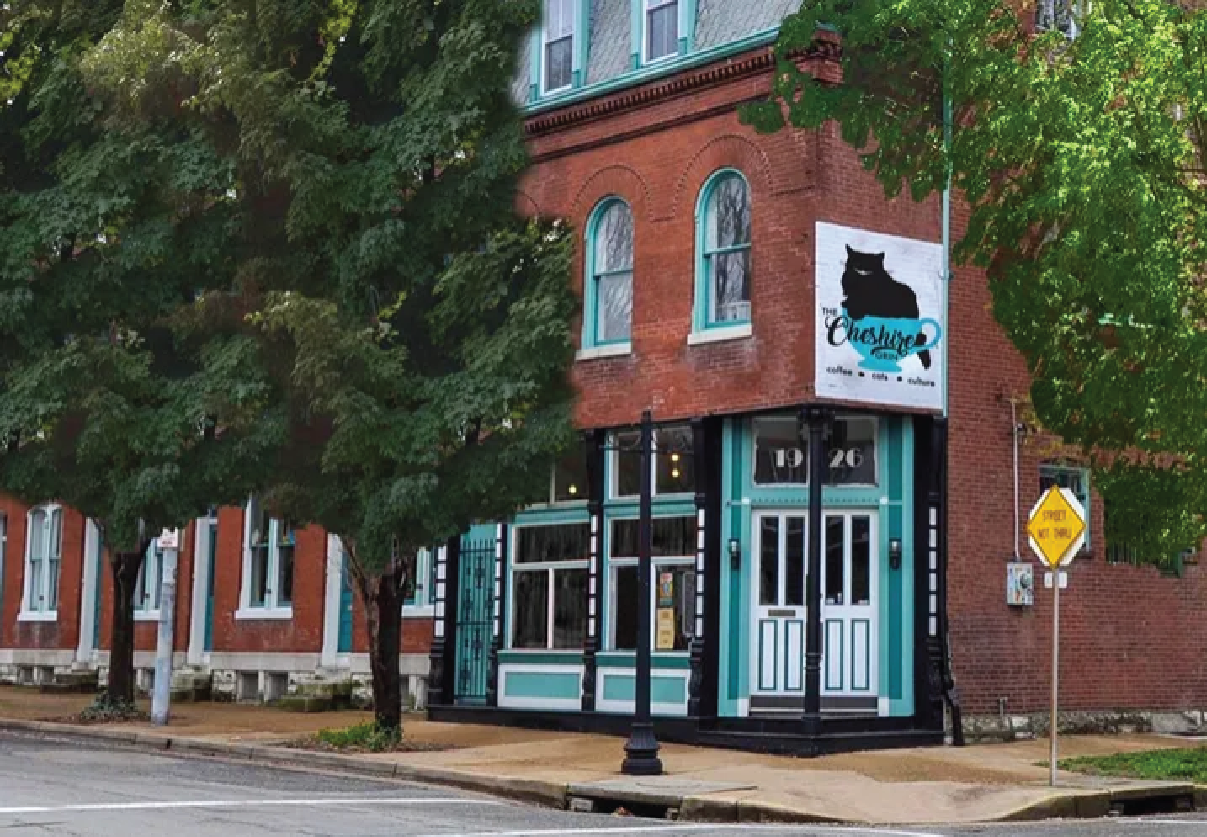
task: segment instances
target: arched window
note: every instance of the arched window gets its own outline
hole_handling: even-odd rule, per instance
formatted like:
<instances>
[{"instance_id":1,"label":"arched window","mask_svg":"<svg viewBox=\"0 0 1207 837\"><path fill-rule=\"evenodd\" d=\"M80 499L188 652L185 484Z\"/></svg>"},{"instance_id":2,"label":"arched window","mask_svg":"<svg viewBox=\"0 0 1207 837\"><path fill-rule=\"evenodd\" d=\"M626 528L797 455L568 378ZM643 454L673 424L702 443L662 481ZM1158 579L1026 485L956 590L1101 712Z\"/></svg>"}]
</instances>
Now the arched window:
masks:
<instances>
[{"instance_id":1,"label":"arched window","mask_svg":"<svg viewBox=\"0 0 1207 837\"><path fill-rule=\"evenodd\" d=\"M705 185L701 193L697 218L699 251L695 325L697 331L713 327L745 324L750 323L752 213L748 183L738 171L724 170L714 175Z\"/></svg>"},{"instance_id":2,"label":"arched window","mask_svg":"<svg viewBox=\"0 0 1207 837\"><path fill-rule=\"evenodd\" d=\"M622 199L610 198L601 203L594 212L588 227L587 280L584 326L584 348L627 344L631 336L633 290L634 236L632 211Z\"/></svg>"}]
</instances>

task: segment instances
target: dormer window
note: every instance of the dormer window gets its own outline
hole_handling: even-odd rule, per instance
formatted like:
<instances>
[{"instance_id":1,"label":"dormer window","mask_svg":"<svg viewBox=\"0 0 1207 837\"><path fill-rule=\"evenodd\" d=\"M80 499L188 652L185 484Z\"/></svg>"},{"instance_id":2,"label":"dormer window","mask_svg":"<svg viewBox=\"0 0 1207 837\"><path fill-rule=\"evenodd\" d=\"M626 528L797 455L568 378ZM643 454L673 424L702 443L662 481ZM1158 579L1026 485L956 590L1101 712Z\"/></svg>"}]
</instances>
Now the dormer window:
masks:
<instances>
[{"instance_id":1,"label":"dormer window","mask_svg":"<svg viewBox=\"0 0 1207 837\"><path fill-rule=\"evenodd\" d=\"M545 16L543 58L543 89L546 94L568 88L572 85L573 71L573 56L575 13L575 0L545 0Z\"/></svg>"},{"instance_id":2,"label":"dormer window","mask_svg":"<svg viewBox=\"0 0 1207 837\"><path fill-rule=\"evenodd\" d=\"M649 63L678 54L679 28L679 0L642 0L645 4L645 61Z\"/></svg>"}]
</instances>

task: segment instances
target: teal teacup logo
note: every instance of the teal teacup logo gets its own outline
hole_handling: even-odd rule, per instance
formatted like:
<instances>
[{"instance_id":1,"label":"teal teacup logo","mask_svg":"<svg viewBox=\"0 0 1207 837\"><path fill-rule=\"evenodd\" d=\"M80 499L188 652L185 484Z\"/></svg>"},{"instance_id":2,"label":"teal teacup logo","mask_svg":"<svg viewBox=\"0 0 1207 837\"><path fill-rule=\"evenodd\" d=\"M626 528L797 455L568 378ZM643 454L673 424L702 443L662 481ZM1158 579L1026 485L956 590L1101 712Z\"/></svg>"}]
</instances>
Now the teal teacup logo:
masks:
<instances>
[{"instance_id":1,"label":"teal teacup logo","mask_svg":"<svg viewBox=\"0 0 1207 837\"><path fill-rule=\"evenodd\" d=\"M901 372L899 364L908 357L933 348L939 343L942 336L942 327L937 320L930 318L898 318L869 315L856 320L850 318L845 308L841 315L830 327L831 344L838 345L841 341L835 342L836 332L845 329L845 339L862 357L859 366L870 371L893 373ZM933 336L927 337L927 330L933 330Z\"/></svg>"}]
</instances>

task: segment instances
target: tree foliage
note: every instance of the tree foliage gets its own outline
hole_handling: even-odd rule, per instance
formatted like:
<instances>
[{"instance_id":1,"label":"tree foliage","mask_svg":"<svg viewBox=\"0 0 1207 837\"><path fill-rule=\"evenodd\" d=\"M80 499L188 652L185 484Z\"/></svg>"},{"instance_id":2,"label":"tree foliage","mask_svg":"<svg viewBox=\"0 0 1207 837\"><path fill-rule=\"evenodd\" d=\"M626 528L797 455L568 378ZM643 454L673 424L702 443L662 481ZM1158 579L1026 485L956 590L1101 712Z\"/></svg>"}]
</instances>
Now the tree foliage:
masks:
<instances>
[{"instance_id":1,"label":"tree foliage","mask_svg":"<svg viewBox=\"0 0 1207 837\"><path fill-rule=\"evenodd\" d=\"M1207 302L1203 286L1207 241L1204 140L1207 115L1207 17L1196 9L1160 0L1101 0L1077 5L1056 0L1056 9L1073 9L1079 30L1072 40L1060 31L1034 32L1035 6L996 0L897 0L891 3L810 0L782 26L772 98L749 109L744 117L764 132L791 125L813 128L833 119L891 196L907 185L916 200L943 189L950 171L952 186L971 206L971 217L955 251L956 260L988 269L995 317L1026 360L1032 376L1031 400L1042 426L1083 451L1095 467L1095 485L1108 503L1108 539L1129 544L1147 561L1163 564L1207 535ZM818 40L841 37L843 83L827 84L810 77L797 59ZM944 143L943 99L951 108L952 140Z\"/></svg>"}]
</instances>

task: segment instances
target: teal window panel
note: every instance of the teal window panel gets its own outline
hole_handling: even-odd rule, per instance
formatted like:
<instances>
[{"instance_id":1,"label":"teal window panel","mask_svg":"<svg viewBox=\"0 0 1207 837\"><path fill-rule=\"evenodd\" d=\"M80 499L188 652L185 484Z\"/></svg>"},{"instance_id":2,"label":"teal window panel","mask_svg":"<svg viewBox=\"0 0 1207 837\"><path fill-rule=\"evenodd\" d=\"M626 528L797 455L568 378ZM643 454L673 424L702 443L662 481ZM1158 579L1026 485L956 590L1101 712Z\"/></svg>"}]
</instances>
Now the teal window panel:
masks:
<instances>
[{"instance_id":1,"label":"teal window panel","mask_svg":"<svg viewBox=\"0 0 1207 837\"><path fill-rule=\"evenodd\" d=\"M681 677L661 677L654 675L651 679L651 702L657 704L678 704L685 703L687 699L687 680ZM604 673L602 699L610 701L635 701L635 676L627 675Z\"/></svg>"},{"instance_id":2,"label":"teal window panel","mask_svg":"<svg viewBox=\"0 0 1207 837\"><path fill-rule=\"evenodd\" d=\"M696 235L696 270L693 330L698 333L711 328L731 327L751 323L752 205L748 181L740 171L729 167L713 173L699 193L695 215Z\"/></svg>"},{"instance_id":3,"label":"teal window panel","mask_svg":"<svg viewBox=\"0 0 1207 837\"><path fill-rule=\"evenodd\" d=\"M504 675L504 693L509 698L544 698L566 700L576 699L581 696L580 676L575 672L507 671Z\"/></svg>"},{"instance_id":4,"label":"teal window panel","mask_svg":"<svg viewBox=\"0 0 1207 837\"><path fill-rule=\"evenodd\" d=\"M691 664L690 656L686 654L652 654L652 670L690 670ZM598 669L633 669L635 665L635 656L630 653L607 652L599 654L596 659Z\"/></svg>"},{"instance_id":5,"label":"teal window panel","mask_svg":"<svg viewBox=\"0 0 1207 837\"><path fill-rule=\"evenodd\" d=\"M631 341L634 270L634 225L631 207L619 197L609 197L601 201L592 212L586 227L584 285L584 306L582 348L586 350L611 347L621 352Z\"/></svg>"}]
</instances>

